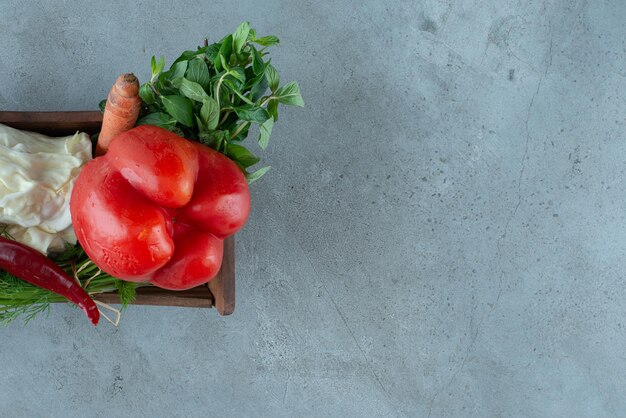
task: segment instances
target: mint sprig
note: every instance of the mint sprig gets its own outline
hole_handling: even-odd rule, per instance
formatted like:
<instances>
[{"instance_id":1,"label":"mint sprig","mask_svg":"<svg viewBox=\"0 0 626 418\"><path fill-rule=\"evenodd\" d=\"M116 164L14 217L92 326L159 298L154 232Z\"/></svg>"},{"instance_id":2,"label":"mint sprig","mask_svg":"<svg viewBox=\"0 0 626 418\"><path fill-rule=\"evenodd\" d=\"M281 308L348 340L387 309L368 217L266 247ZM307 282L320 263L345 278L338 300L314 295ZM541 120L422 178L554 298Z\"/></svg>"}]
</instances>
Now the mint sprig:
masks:
<instances>
[{"instance_id":1,"label":"mint sprig","mask_svg":"<svg viewBox=\"0 0 626 418\"><path fill-rule=\"evenodd\" d=\"M200 46L195 50L184 51L166 72L164 59L157 60L153 55L151 62L152 75L150 81L141 85L140 96L143 102L143 112L137 124L149 124L163 127L189 139L201 142L228 156L243 170L250 183L257 180L268 171L269 167L250 169L261 160L241 143L247 138L251 124L259 125L258 145L263 150L267 149L274 124L278 117L278 104L304 107L299 85L293 81L280 86L280 78L276 69L267 58L269 47L279 44L279 39L274 36L257 37L256 32L247 22L243 22L234 32L216 43Z\"/></svg>"}]
</instances>

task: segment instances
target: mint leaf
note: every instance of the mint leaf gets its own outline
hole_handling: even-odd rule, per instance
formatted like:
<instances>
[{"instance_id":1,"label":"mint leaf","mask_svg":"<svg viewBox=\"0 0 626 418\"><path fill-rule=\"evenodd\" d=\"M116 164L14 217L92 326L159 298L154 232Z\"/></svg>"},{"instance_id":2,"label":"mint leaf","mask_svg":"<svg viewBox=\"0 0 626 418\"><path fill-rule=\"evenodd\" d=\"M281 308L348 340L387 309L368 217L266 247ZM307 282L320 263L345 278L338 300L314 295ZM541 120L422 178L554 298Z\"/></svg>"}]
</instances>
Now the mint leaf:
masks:
<instances>
[{"instance_id":1,"label":"mint leaf","mask_svg":"<svg viewBox=\"0 0 626 418\"><path fill-rule=\"evenodd\" d=\"M269 115L276 121L278 120L278 101L274 100L271 100L268 104L267 109L266 109Z\"/></svg>"},{"instance_id":2,"label":"mint leaf","mask_svg":"<svg viewBox=\"0 0 626 418\"><path fill-rule=\"evenodd\" d=\"M200 117L196 114L194 116L195 118L199 133L203 133L208 131L207 127L205 125L202 121Z\"/></svg>"},{"instance_id":3,"label":"mint leaf","mask_svg":"<svg viewBox=\"0 0 626 418\"><path fill-rule=\"evenodd\" d=\"M267 148L271 134L274 123L274 119L271 117L264 122L264 123L260 125L258 143L260 147L264 150Z\"/></svg>"},{"instance_id":4,"label":"mint leaf","mask_svg":"<svg viewBox=\"0 0 626 418\"><path fill-rule=\"evenodd\" d=\"M149 81L153 82L158 75L161 74L165 66L165 60L162 56L157 64L156 57L153 55L151 59L151 80Z\"/></svg>"},{"instance_id":5,"label":"mint leaf","mask_svg":"<svg viewBox=\"0 0 626 418\"><path fill-rule=\"evenodd\" d=\"M189 80L185 78L180 78L180 84L179 89L181 94L188 98L199 102L203 102L205 98L209 97L201 85L195 82Z\"/></svg>"},{"instance_id":6,"label":"mint leaf","mask_svg":"<svg viewBox=\"0 0 626 418\"><path fill-rule=\"evenodd\" d=\"M215 43L210 45L206 48L205 54L208 60L214 65L216 65L216 61L218 60L218 55L220 50L221 44L219 43Z\"/></svg>"},{"instance_id":7,"label":"mint leaf","mask_svg":"<svg viewBox=\"0 0 626 418\"><path fill-rule=\"evenodd\" d=\"M274 36L266 36L264 37L255 39L255 41L254 42L265 47L277 44L280 42L278 37Z\"/></svg>"},{"instance_id":8,"label":"mint leaf","mask_svg":"<svg viewBox=\"0 0 626 418\"><path fill-rule=\"evenodd\" d=\"M242 22L233 34L233 47L235 53L239 53L246 42L250 31L250 26L248 22Z\"/></svg>"},{"instance_id":9,"label":"mint leaf","mask_svg":"<svg viewBox=\"0 0 626 418\"><path fill-rule=\"evenodd\" d=\"M206 132L200 132L199 136L200 142L217 150L218 150L221 145L224 141L228 133L225 131L219 130L214 131Z\"/></svg>"},{"instance_id":10,"label":"mint leaf","mask_svg":"<svg viewBox=\"0 0 626 418\"><path fill-rule=\"evenodd\" d=\"M154 75L158 74L157 68L157 64L156 57L153 55L151 58L151 73L154 78Z\"/></svg>"},{"instance_id":11,"label":"mint leaf","mask_svg":"<svg viewBox=\"0 0 626 418\"><path fill-rule=\"evenodd\" d=\"M274 95L278 102L289 105L293 105L301 107L305 106L301 95L299 86L296 81L292 81L277 90Z\"/></svg>"},{"instance_id":12,"label":"mint leaf","mask_svg":"<svg viewBox=\"0 0 626 418\"><path fill-rule=\"evenodd\" d=\"M151 113L139 119L136 123L137 126L142 125L152 125L161 127L170 130L176 126L177 121L171 116L165 113L159 112L154 112L156 113Z\"/></svg>"},{"instance_id":13,"label":"mint leaf","mask_svg":"<svg viewBox=\"0 0 626 418\"><path fill-rule=\"evenodd\" d=\"M193 127L193 105L192 101L184 97L176 95L169 95L167 96L162 96L161 100L166 111L180 123L188 127Z\"/></svg>"},{"instance_id":14,"label":"mint leaf","mask_svg":"<svg viewBox=\"0 0 626 418\"><path fill-rule=\"evenodd\" d=\"M171 80L175 80L173 79L184 77L185 73L187 69L188 61L184 60L186 61L181 61L174 63L168 72L168 79Z\"/></svg>"},{"instance_id":15,"label":"mint leaf","mask_svg":"<svg viewBox=\"0 0 626 418\"><path fill-rule=\"evenodd\" d=\"M229 140L237 142L240 142L246 139L248 135L250 126L251 124L248 122L244 122L238 126L237 127L228 137Z\"/></svg>"},{"instance_id":16,"label":"mint leaf","mask_svg":"<svg viewBox=\"0 0 626 418\"><path fill-rule=\"evenodd\" d=\"M264 72L265 68L265 65L260 54L259 53L252 45L251 47L253 58L253 71L255 75L258 75Z\"/></svg>"},{"instance_id":17,"label":"mint leaf","mask_svg":"<svg viewBox=\"0 0 626 418\"><path fill-rule=\"evenodd\" d=\"M244 147L240 145L230 143L228 146L227 151L227 155L244 168L249 167L259 162L261 160L252 154L249 150Z\"/></svg>"},{"instance_id":18,"label":"mint leaf","mask_svg":"<svg viewBox=\"0 0 626 418\"><path fill-rule=\"evenodd\" d=\"M204 90L207 91L209 87L210 77L206 62L200 58L195 58L190 61L189 62L187 70L185 76L189 81L195 82L201 85Z\"/></svg>"},{"instance_id":19,"label":"mint leaf","mask_svg":"<svg viewBox=\"0 0 626 418\"><path fill-rule=\"evenodd\" d=\"M99 108L101 112L104 112L106 105L106 101L108 100L104 99L99 102Z\"/></svg>"},{"instance_id":20,"label":"mint leaf","mask_svg":"<svg viewBox=\"0 0 626 418\"><path fill-rule=\"evenodd\" d=\"M225 77L223 81L223 84L228 87L228 88L234 92L238 92L242 87L242 83L238 80L233 77Z\"/></svg>"},{"instance_id":21,"label":"mint leaf","mask_svg":"<svg viewBox=\"0 0 626 418\"><path fill-rule=\"evenodd\" d=\"M230 74L242 83L245 83L245 71L240 67L235 67L230 70Z\"/></svg>"},{"instance_id":22,"label":"mint leaf","mask_svg":"<svg viewBox=\"0 0 626 418\"><path fill-rule=\"evenodd\" d=\"M267 89L268 85L267 79L263 73L256 81L253 85L250 91L250 96L252 101L255 102L259 100L265 93Z\"/></svg>"},{"instance_id":23,"label":"mint leaf","mask_svg":"<svg viewBox=\"0 0 626 418\"><path fill-rule=\"evenodd\" d=\"M239 106L234 108L236 113L239 118L245 121L253 122L261 124L268 120L270 116L264 108L253 105L246 104L246 105Z\"/></svg>"},{"instance_id":24,"label":"mint leaf","mask_svg":"<svg viewBox=\"0 0 626 418\"><path fill-rule=\"evenodd\" d=\"M221 65L225 71L230 71L230 67L228 63L228 59L220 52L219 57Z\"/></svg>"},{"instance_id":25,"label":"mint leaf","mask_svg":"<svg viewBox=\"0 0 626 418\"><path fill-rule=\"evenodd\" d=\"M271 166L267 166L259 169L252 173L246 173L246 178L248 182L248 184L251 184L259 179L270 170Z\"/></svg>"},{"instance_id":26,"label":"mint leaf","mask_svg":"<svg viewBox=\"0 0 626 418\"><path fill-rule=\"evenodd\" d=\"M203 100L203 104L200 110L200 116L203 123L208 130L215 130L219 121L220 111L216 101L212 97L207 97Z\"/></svg>"},{"instance_id":27,"label":"mint leaf","mask_svg":"<svg viewBox=\"0 0 626 418\"><path fill-rule=\"evenodd\" d=\"M279 86L280 80L278 73L274 66L268 63L266 67L265 68L265 75L267 79L268 83L268 85L273 93L274 92L275 92Z\"/></svg>"},{"instance_id":28,"label":"mint leaf","mask_svg":"<svg viewBox=\"0 0 626 418\"><path fill-rule=\"evenodd\" d=\"M156 103L156 96L153 90L149 84L148 83L144 83L140 88L139 95L143 102L149 105Z\"/></svg>"},{"instance_id":29,"label":"mint leaf","mask_svg":"<svg viewBox=\"0 0 626 418\"><path fill-rule=\"evenodd\" d=\"M233 37L232 35L227 35L222 42L219 52L223 57L227 64L229 63L232 51Z\"/></svg>"},{"instance_id":30,"label":"mint leaf","mask_svg":"<svg viewBox=\"0 0 626 418\"><path fill-rule=\"evenodd\" d=\"M206 52L207 47L198 47L198 49L196 50L188 50L183 52L174 62L175 63L182 61L187 61L191 60L197 56L202 54Z\"/></svg>"}]
</instances>

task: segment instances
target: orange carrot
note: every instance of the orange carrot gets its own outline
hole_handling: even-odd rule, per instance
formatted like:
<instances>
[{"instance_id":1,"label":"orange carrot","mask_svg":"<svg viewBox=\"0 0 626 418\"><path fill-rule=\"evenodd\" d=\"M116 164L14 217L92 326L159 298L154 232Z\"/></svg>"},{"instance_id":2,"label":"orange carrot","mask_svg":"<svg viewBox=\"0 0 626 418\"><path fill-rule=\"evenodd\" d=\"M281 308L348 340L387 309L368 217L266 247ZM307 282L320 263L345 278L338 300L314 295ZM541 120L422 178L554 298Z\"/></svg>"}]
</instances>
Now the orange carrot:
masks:
<instances>
[{"instance_id":1,"label":"orange carrot","mask_svg":"<svg viewBox=\"0 0 626 418\"><path fill-rule=\"evenodd\" d=\"M137 77L131 73L120 75L109 92L104 112L102 127L98 139L96 147L96 156L105 154L108 149L110 143L117 135L134 127L138 117L141 107L141 100L139 96L139 83Z\"/></svg>"}]
</instances>

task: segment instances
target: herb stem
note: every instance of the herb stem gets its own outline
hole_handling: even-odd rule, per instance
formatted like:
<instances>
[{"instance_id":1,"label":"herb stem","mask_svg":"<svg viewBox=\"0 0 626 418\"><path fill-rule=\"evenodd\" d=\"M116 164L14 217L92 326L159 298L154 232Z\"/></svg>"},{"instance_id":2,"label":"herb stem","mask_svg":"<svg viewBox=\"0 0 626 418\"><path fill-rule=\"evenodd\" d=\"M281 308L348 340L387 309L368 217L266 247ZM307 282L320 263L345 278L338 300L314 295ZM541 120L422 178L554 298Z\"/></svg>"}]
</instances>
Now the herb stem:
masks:
<instances>
[{"instance_id":1,"label":"herb stem","mask_svg":"<svg viewBox=\"0 0 626 418\"><path fill-rule=\"evenodd\" d=\"M226 110L223 115L221 119L218 124L218 126L221 126L225 121L231 112L230 110Z\"/></svg>"},{"instance_id":2,"label":"herb stem","mask_svg":"<svg viewBox=\"0 0 626 418\"><path fill-rule=\"evenodd\" d=\"M215 93L218 110L220 107L220 91L221 85L225 77L231 73L228 70L226 73L221 76L217 84Z\"/></svg>"},{"instance_id":3,"label":"herb stem","mask_svg":"<svg viewBox=\"0 0 626 418\"><path fill-rule=\"evenodd\" d=\"M237 136L243 129L251 123L249 121L245 121L245 122L238 126L238 127L233 133L230 137L231 140L237 137Z\"/></svg>"},{"instance_id":4,"label":"herb stem","mask_svg":"<svg viewBox=\"0 0 626 418\"><path fill-rule=\"evenodd\" d=\"M230 138L231 140L237 137L245 127L247 127L250 123L249 121L245 121L245 122L238 126L238 128L231 134ZM264 106L271 100L276 98L273 96L269 96L262 102L261 102L259 106L263 107Z\"/></svg>"}]
</instances>

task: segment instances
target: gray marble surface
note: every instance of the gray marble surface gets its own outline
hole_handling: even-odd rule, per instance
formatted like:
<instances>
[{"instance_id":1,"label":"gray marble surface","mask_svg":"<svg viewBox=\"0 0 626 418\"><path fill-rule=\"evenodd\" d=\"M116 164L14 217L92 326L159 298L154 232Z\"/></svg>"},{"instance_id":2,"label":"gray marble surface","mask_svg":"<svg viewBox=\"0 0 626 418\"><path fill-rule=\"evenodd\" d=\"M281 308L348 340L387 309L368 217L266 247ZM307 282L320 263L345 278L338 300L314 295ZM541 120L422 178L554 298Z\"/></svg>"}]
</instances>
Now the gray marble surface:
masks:
<instances>
[{"instance_id":1,"label":"gray marble surface","mask_svg":"<svg viewBox=\"0 0 626 418\"><path fill-rule=\"evenodd\" d=\"M237 243L238 304L234 316L221 318L212 310L130 307L118 329L105 324L95 329L72 307L55 306L48 318L0 329L0 411L2 416L345 416L546 416L621 416L626 409L626 198L624 176L626 153L626 5L622 0L498 2L494 1L352 2L279 1L145 2L0 1L0 110L62 110L95 109L117 75L130 70L146 80L151 54L164 55L169 62L183 50L232 31L241 20L250 20L260 33L280 35L283 44L272 53L283 80L299 80L307 109L284 109L264 158L274 170L253 187L253 212Z\"/></svg>"}]
</instances>

